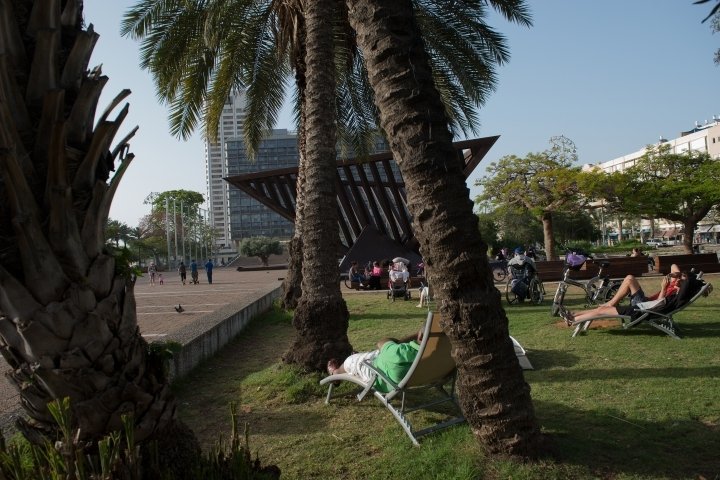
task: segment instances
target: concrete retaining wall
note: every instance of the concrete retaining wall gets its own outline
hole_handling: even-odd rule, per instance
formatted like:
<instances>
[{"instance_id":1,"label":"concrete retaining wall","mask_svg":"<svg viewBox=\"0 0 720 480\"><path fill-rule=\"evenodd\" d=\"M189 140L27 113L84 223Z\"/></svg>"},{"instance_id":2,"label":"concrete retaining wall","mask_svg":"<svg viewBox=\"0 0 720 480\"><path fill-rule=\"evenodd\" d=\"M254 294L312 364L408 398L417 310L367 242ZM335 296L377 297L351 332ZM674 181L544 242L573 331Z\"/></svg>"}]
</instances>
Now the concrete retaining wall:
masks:
<instances>
[{"instance_id":1,"label":"concrete retaining wall","mask_svg":"<svg viewBox=\"0 0 720 480\"><path fill-rule=\"evenodd\" d=\"M254 317L269 310L272 306L274 301L282 295L282 286L271 291L243 306L239 310L231 308L229 312L225 309L219 312L219 318L215 319L212 326L200 332L188 341L178 338L182 346L181 351L174 354L173 358L169 363L169 377L171 381L184 376L204 360L212 356L242 331ZM176 340L171 337L167 340Z\"/></svg>"}]
</instances>

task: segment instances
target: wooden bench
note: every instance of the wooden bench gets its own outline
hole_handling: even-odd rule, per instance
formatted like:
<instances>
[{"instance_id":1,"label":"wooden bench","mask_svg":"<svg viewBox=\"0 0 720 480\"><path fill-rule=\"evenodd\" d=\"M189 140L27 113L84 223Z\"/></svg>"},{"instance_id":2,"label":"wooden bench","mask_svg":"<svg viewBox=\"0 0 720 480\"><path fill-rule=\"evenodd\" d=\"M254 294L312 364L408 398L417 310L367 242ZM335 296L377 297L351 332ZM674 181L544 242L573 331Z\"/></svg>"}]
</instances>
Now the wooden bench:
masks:
<instances>
[{"instance_id":1,"label":"wooden bench","mask_svg":"<svg viewBox=\"0 0 720 480\"><path fill-rule=\"evenodd\" d=\"M604 270L604 274L608 275L612 278L622 278L630 274L637 277L648 274L648 256L642 256L636 257L624 256L620 257L596 258L592 263L588 262L584 265L592 275L588 278L597 275L600 262L608 262L610 265Z\"/></svg>"},{"instance_id":2,"label":"wooden bench","mask_svg":"<svg viewBox=\"0 0 720 480\"><path fill-rule=\"evenodd\" d=\"M570 276L572 279L581 280L589 279L597 275L599 268L599 263L605 261L610 264L603 272L613 278L623 278L629 274L636 276L640 276L648 273L648 257L644 256L640 257L633 257L626 256L622 257L597 258L588 261L582 266L580 270L573 271ZM539 276L542 281L558 281L562 279L563 271L565 264L563 260L554 260L552 261L540 261L536 262L537 271Z\"/></svg>"},{"instance_id":3,"label":"wooden bench","mask_svg":"<svg viewBox=\"0 0 720 480\"><path fill-rule=\"evenodd\" d=\"M702 253L700 254L659 255L655 257L656 269L659 273L665 274L669 273L672 264L677 264L681 270L690 270L691 268L708 273L713 273L720 272L720 264L716 253Z\"/></svg>"},{"instance_id":4,"label":"wooden bench","mask_svg":"<svg viewBox=\"0 0 720 480\"><path fill-rule=\"evenodd\" d=\"M541 281L558 281L562 279L564 266L565 264L564 260L551 260L549 261L536 261L536 270ZM581 272L573 272L577 274ZM575 278L582 278L580 277L572 277Z\"/></svg>"}]
</instances>

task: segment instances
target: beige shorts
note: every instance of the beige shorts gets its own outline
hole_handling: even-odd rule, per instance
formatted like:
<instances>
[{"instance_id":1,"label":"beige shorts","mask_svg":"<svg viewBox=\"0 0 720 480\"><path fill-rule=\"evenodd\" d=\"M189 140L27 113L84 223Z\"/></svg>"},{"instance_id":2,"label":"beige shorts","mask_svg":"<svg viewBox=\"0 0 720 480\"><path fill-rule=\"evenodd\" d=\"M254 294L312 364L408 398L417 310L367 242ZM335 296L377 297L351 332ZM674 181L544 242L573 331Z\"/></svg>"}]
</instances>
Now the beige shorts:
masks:
<instances>
[{"instance_id":1,"label":"beige shorts","mask_svg":"<svg viewBox=\"0 0 720 480\"><path fill-rule=\"evenodd\" d=\"M367 360L372 363L379 353L379 350L374 350L369 352L362 352L350 355L343 363L343 367L345 371L360 378L365 382L369 382L373 373L371 369L366 366L363 362Z\"/></svg>"}]
</instances>

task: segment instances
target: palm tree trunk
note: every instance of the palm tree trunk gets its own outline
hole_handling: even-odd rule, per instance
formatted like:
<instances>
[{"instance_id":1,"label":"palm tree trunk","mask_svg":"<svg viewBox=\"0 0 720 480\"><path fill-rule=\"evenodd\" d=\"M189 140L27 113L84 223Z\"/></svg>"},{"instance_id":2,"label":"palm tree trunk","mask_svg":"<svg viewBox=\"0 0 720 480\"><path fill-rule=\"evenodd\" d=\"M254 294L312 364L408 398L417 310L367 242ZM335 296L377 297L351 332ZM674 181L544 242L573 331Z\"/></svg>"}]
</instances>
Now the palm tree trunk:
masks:
<instances>
[{"instance_id":1,"label":"palm tree trunk","mask_svg":"<svg viewBox=\"0 0 720 480\"><path fill-rule=\"evenodd\" d=\"M127 104L113 120L108 117L130 92L122 91L93 126L98 98L107 79L97 67L88 73L87 65L98 34L82 29L82 2L49 0L41 2L0 2L0 23L5 30L0 72L0 185L4 200L0 204L0 350L12 368L10 377L20 391L21 402L30 419L18 425L33 441L41 441L42 434L54 432L57 427L46 407L51 400L69 397L79 440L93 443L112 430L120 430L122 414L134 415L135 437L140 443L173 428L175 440L197 453L197 444L191 431L176 423L176 409L161 362L150 353L138 330L133 289L126 266L117 264L105 248L105 228L113 195L133 156L127 149L137 127L111 148L111 144L128 110ZM190 452L179 447L174 450L182 455Z\"/></svg>"},{"instance_id":2,"label":"palm tree trunk","mask_svg":"<svg viewBox=\"0 0 720 480\"><path fill-rule=\"evenodd\" d=\"M436 296L445 319L444 328L453 345L453 354L459 369L458 388L462 409L476 437L490 452L531 457L538 456L542 440L530 396L530 389L524 378L509 337L507 319L502 308L500 295L494 284L485 253L487 248L480 236L462 170L462 162L453 149L447 119L439 96L433 84L427 57L414 17L410 0L387 2L379 0L347 0L351 24L356 31L358 44L362 50L380 114L380 120L406 184L409 210L413 217L413 228L430 276L434 279Z\"/></svg>"},{"instance_id":3,"label":"palm tree trunk","mask_svg":"<svg viewBox=\"0 0 720 480\"><path fill-rule=\"evenodd\" d=\"M298 54L293 58L294 64L296 87L298 91L300 106L300 132L298 140L299 162L296 189L296 197L294 231L293 237L289 243L289 258L288 269L283 285L283 308L288 309L295 309L302 294L303 229L304 223L305 189L305 172L306 166L305 153L306 149L305 130L305 104L306 74L305 57L306 53L305 42L305 26L303 16L298 16Z\"/></svg>"},{"instance_id":4,"label":"palm tree trunk","mask_svg":"<svg viewBox=\"0 0 720 480\"><path fill-rule=\"evenodd\" d=\"M303 2L305 13L307 37L306 46L307 83L304 109L306 116L304 131L306 141L305 192L304 199L302 288L303 294L294 313L293 323L296 330L296 336L290 348L283 357L286 362L299 364L307 368L322 370L330 358L345 358L352 350L347 335L349 313L341 294L337 273L339 237L335 184L334 180L336 155L335 144L336 133L334 104L335 84L333 52L332 23L327 20L333 18L334 0L308 0Z\"/></svg>"}]
</instances>

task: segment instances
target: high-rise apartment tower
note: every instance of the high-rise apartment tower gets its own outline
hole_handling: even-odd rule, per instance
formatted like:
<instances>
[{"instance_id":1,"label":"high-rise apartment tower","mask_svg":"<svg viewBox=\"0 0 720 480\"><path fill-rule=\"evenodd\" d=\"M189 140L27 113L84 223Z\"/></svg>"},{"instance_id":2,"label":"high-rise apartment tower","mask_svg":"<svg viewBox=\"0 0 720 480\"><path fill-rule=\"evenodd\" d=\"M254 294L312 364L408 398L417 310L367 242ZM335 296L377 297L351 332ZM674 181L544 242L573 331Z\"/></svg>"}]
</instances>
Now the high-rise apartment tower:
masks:
<instances>
[{"instance_id":1,"label":"high-rise apartment tower","mask_svg":"<svg viewBox=\"0 0 720 480\"><path fill-rule=\"evenodd\" d=\"M230 185L222 179L228 175L228 167L225 158L225 146L227 141L232 138L238 138L242 136L242 125L245 114L245 93L241 91L235 91L227 99L219 122L218 135L217 139L205 141L207 200L209 210L210 222L216 232L215 248L220 256L229 255L237 250L231 239L231 232L229 210Z\"/></svg>"}]
</instances>

